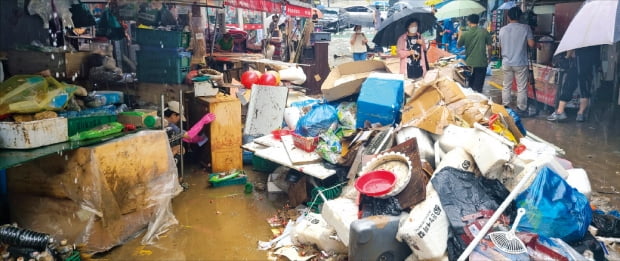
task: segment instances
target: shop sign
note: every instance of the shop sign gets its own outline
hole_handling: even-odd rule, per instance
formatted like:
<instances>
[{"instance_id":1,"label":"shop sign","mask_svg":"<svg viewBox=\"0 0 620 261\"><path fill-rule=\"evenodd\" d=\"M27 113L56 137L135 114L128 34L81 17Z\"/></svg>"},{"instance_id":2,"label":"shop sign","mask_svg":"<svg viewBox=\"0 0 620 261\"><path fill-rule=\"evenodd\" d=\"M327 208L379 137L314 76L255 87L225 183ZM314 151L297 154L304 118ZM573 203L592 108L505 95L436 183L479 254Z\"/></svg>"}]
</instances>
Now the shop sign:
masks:
<instances>
[{"instance_id":1,"label":"shop sign","mask_svg":"<svg viewBox=\"0 0 620 261\"><path fill-rule=\"evenodd\" d=\"M297 17L308 17L306 18L312 17L312 13L310 8L303 7L289 4L287 4L286 7L286 14L290 16Z\"/></svg>"}]
</instances>

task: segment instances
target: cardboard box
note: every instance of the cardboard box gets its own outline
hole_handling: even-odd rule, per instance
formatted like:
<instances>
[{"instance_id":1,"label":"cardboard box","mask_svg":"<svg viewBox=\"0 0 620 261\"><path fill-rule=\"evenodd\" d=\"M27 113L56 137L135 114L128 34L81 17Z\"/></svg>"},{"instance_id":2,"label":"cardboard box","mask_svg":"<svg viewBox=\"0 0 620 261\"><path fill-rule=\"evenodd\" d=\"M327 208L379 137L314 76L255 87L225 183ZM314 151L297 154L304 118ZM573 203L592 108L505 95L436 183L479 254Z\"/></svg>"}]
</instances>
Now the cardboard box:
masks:
<instances>
[{"instance_id":1,"label":"cardboard box","mask_svg":"<svg viewBox=\"0 0 620 261\"><path fill-rule=\"evenodd\" d=\"M454 121L453 113L445 106L465 98L457 83L452 80L446 78L442 78L429 84L424 84L418 89L414 93L411 99L404 107L401 122L407 126L414 126L436 134L442 134L443 128Z\"/></svg>"},{"instance_id":2,"label":"cardboard box","mask_svg":"<svg viewBox=\"0 0 620 261\"><path fill-rule=\"evenodd\" d=\"M321 91L325 99L329 101L333 101L355 94L359 92L362 84L370 74L372 72L392 72L384 61L370 60L368 61L361 61L345 63L333 68L321 86Z\"/></svg>"}]
</instances>

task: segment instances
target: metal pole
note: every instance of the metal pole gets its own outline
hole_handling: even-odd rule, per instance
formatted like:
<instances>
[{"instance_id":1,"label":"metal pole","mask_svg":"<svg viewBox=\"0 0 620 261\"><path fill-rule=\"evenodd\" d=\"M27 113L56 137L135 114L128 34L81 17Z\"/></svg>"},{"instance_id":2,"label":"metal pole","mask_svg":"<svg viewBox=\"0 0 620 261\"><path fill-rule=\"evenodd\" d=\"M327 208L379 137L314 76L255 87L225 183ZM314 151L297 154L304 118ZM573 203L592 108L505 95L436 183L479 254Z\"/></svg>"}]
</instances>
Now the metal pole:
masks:
<instances>
[{"instance_id":1,"label":"metal pole","mask_svg":"<svg viewBox=\"0 0 620 261\"><path fill-rule=\"evenodd\" d=\"M181 156L180 157L180 172L181 180L183 180L184 176L184 161L183 134L183 121L182 118L179 122L179 127L181 130L181 134L182 134L179 141L180 145ZM179 99L181 118L184 116L183 95L183 90L179 90Z\"/></svg>"},{"instance_id":2,"label":"metal pole","mask_svg":"<svg viewBox=\"0 0 620 261\"><path fill-rule=\"evenodd\" d=\"M164 113L165 107L164 94L162 94L161 97L161 129L164 130L165 130L165 118Z\"/></svg>"}]
</instances>

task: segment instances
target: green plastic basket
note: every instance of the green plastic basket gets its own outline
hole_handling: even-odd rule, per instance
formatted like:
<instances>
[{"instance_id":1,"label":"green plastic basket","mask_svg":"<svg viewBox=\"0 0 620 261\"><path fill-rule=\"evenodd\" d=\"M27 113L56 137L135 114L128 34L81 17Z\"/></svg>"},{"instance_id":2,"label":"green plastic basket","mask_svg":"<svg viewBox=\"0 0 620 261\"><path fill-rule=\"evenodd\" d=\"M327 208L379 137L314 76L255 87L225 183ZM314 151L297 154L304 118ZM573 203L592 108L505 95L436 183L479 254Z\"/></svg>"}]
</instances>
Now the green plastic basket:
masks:
<instances>
[{"instance_id":1,"label":"green plastic basket","mask_svg":"<svg viewBox=\"0 0 620 261\"><path fill-rule=\"evenodd\" d=\"M274 171L278 166L279 168L279 164L273 162L263 158L253 155L252 160L253 170L261 172L270 173Z\"/></svg>"},{"instance_id":2,"label":"green plastic basket","mask_svg":"<svg viewBox=\"0 0 620 261\"><path fill-rule=\"evenodd\" d=\"M117 115L106 115L104 116L90 116L84 117L68 118L68 136L72 136L77 133L83 131L108 123L117 121Z\"/></svg>"},{"instance_id":3,"label":"green plastic basket","mask_svg":"<svg viewBox=\"0 0 620 261\"><path fill-rule=\"evenodd\" d=\"M136 42L141 45L148 46L155 46L163 48L186 48L189 46L191 35L189 32L156 30L138 28L136 32Z\"/></svg>"},{"instance_id":4,"label":"green plastic basket","mask_svg":"<svg viewBox=\"0 0 620 261\"><path fill-rule=\"evenodd\" d=\"M232 185L239 185L246 184L247 182L247 176L244 175L239 177L228 180L217 182L210 182L211 186L214 187L220 187ZM217 176L217 174L210 174L209 177L210 178L214 176Z\"/></svg>"},{"instance_id":5,"label":"green plastic basket","mask_svg":"<svg viewBox=\"0 0 620 261\"><path fill-rule=\"evenodd\" d=\"M153 67L149 66L139 65L137 69L137 77L139 82L160 83L179 84L183 82L186 76L189 72L189 67L182 68L168 67Z\"/></svg>"}]
</instances>

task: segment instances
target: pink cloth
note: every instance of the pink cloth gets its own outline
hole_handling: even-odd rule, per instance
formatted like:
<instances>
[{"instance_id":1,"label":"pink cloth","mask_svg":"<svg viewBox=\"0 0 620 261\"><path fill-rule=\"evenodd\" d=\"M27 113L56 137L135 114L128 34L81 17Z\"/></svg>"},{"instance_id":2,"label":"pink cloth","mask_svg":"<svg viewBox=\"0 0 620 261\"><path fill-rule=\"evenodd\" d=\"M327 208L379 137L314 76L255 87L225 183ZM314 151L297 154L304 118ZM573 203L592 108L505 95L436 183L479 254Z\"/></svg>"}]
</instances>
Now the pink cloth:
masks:
<instances>
[{"instance_id":1,"label":"pink cloth","mask_svg":"<svg viewBox=\"0 0 620 261\"><path fill-rule=\"evenodd\" d=\"M408 49L407 51L407 46L406 42L407 38L407 33L405 33L398 38L397 45L398 55L400 59L400 73L404 75L408 79L407 72L407 58L410 54ZM420 64L423 69L423 74L422 76L423 78L427 70L426 67L426 55L421 54ZM421 46L422 52L425 52L426 50L425 44ZM422 36L418 33L421 40L424 40Z\"/></svg>"},{"instance_id":2,"label":"pink cloth","mask_svg":"<svg viewBox=\"0 0 620 261\"><path fill-rule=\"evenodd\" d=\"M196 143L204 139L199 135L199 134L203 127L205 125L211 122L216 119L216 118L215 114L211 113L209 113L205 115L194 125L193 125L187 133L188 137L183 139L185 142L192 143Z\"/></svg>"}]
</instances>

